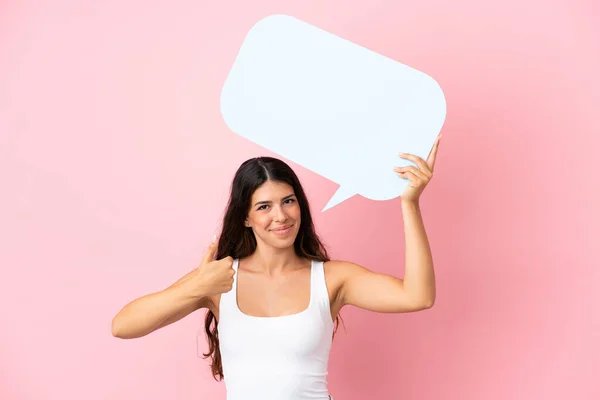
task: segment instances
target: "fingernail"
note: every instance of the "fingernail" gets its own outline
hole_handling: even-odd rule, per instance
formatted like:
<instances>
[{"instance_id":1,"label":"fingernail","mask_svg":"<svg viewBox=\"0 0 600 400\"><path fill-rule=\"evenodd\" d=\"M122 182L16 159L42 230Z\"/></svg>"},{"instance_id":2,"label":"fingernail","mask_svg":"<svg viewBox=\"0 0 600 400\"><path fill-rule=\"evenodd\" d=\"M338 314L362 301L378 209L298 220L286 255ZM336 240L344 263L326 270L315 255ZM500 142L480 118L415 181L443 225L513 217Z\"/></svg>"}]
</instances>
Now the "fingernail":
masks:
<instances>
[{"instance_id":1,"label":"fingernail","mask_svg":"<svg viewBox=\"0 0 600 400\"><path fill-rule=\"evenodd\" d=\"M213 236L212 243L216 243L216 234L213 234Z\"/></svg>"}]
</instances>

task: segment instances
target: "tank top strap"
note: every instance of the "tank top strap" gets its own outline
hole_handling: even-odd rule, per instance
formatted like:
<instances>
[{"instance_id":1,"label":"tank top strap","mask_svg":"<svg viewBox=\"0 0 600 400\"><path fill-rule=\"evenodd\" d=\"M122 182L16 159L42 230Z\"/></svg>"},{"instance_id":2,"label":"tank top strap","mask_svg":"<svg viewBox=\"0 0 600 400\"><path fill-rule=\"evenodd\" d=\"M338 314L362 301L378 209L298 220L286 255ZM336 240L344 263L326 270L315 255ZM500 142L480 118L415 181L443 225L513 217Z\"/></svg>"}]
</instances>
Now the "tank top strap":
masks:
<instances>
[{"instance_id":1,"label":"tank top strap","mask_svg":"<svg viewBox=\"0 0 600 400\"><path fill-rule=\"evenodd\" d=\"M312 300L319 311L324 320L329 321L331 320L331 313L329 295L325 279L324 266L324 262L313 260L312 262L311 285L311 291L313 292L313 296Z\"/></svg>"},{"instance_id":2,"label":"tank top strap","mask_svg":"<svg viewBox=\"0 0 600 400\"><path fill-rule=\"evenodd\" d=\"M232 289L228 292L220 294L219 309L220 320L230 320L231 318L235 318L237 309L237 276L239 261L238 259L234 259L232 266L235 272L234 277L234 281L232 287Z\"/></svg>"}]
</instances>

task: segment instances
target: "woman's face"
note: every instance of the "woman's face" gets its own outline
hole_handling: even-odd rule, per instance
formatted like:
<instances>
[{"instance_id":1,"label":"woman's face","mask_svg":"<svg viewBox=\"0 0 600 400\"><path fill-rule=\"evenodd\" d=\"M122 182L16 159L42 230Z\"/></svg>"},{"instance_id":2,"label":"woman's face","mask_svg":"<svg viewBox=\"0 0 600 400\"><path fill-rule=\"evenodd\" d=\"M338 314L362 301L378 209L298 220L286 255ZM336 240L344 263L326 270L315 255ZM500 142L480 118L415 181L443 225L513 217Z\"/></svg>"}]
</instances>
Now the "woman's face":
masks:
<instances>
[{"instance_id":1,"label":"woman's face","mask_svg":"<svg viewBox=\"0 0 600 400\"><path fill-rule=\"evenodd\" d=\"M252 195L250 207L247 218L245 222L245 227L251 227L256 237L257 241L278 248L286 248L293 245L299 229L301 221L301 212L299 204L292 187L286 183L267 180L264 184L259 187Z\"/></svg>"}]
</instances>

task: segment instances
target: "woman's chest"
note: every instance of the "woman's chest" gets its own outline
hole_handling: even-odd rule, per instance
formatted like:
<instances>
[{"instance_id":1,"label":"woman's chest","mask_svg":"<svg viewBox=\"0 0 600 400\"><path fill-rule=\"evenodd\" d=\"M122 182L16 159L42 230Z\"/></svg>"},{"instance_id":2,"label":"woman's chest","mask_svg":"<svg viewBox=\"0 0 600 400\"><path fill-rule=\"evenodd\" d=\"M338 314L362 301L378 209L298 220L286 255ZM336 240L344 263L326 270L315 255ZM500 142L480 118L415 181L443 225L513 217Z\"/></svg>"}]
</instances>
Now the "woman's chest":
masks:
<instances>
[{"instance_id":1,"label":"woman's chest","mask_svg":"<svg viewBox=\"0 0 600 400\"><path fill-rule=\"evenodd\" d=\"M277 279L270 279L238 269L236 276L236 283L232 288L235 292L236 305L239 311L248 316L266 318L288 316L302 313L307 310L317 294L317 287L318 283L308 270L293 276ZM342 281L334 271L324 268L325 286L330 306L331 317L334 321L341 308L339 296ZM210 297L209 308L219 322L219 307L221 298L221 294Z\"/></svg>"},{"instance_id":2,"label":"woman's chest","mask_svg":"<svg viewBox=\"0 0 600 400\"><path fill-rule=\"evenodd\" d=\"M236 297L238 309L244 314L257 317L280 317L299 313L309 308L312 292L310 270L302 270L288 276L272 278L239 270L237 276L237 290Z\"/></svg>"}]
</instances>

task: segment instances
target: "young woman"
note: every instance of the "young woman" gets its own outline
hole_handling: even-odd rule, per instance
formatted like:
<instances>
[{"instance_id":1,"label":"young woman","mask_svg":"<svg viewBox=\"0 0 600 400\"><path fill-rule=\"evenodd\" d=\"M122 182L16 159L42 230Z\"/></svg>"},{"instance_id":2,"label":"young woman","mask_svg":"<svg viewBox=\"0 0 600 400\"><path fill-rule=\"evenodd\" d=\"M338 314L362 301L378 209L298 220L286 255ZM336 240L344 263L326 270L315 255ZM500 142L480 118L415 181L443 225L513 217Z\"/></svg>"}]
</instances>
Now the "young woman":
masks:
<instances>
[{"instance_id":1,"label":"young woman","mask_svg":"<svg viewBox=\"0 0 600 400\"><path fill-rule=\"evenodd\" d=\"M200 308L207 308L205 327L209 345L212 373L216 379L225 381L228 400L280 400L331 399L326 380L330 348L341 309L347 304L372 311L389 313L412 312L432 307L435 299L435 282L432 256L420 212L419 197L432 177L440 136L426 161L413 155L399 155L418 165L394 169L399 176L411 181L401 196L406 245L406 262L404 279L373 272L355 263L330 260L315 231L308 202L298 178L288 165L275 158L261 157L248 160L239 167L232 184L231 193L218 243L213 241L198 267L164 290L136 299L124 307L112 320L112 335L121 338L134 338L146 335L178 320Z\"/></svg>"}]
</instances>

